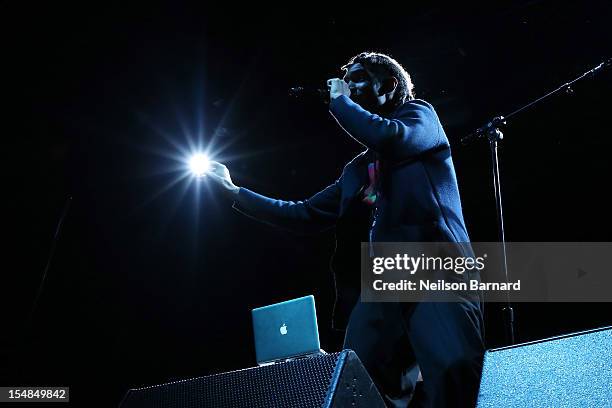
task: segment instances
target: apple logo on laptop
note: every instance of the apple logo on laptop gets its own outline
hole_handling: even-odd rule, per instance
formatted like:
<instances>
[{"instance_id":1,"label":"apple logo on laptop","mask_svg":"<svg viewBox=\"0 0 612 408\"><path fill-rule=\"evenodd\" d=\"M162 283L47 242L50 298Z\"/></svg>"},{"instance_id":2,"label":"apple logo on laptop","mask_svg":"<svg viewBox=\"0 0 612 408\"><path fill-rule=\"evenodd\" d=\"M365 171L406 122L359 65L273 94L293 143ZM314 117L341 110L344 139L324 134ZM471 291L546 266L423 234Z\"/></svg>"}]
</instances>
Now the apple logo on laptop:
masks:
<instances>
[{"instance_id":1,"label":"apple logo on laptop","mask_svg":"<svg viewBox=\"0 0 612 408\"><path fill-rule=\"evenodd\" d=\"M281 335L286 335L288 331L287 332L287 327L285 323L282 323L284 324L280 327L280 331Z\"/></svg>"}]
</instances>

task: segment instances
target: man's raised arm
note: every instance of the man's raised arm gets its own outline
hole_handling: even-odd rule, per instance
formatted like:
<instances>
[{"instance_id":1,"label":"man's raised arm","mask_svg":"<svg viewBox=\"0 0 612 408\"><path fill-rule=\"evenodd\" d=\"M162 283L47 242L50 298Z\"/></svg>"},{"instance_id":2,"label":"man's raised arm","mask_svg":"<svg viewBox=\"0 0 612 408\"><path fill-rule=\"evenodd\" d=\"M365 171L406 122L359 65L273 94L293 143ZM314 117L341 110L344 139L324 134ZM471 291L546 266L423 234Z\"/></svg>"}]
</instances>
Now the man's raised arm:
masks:
<instances>
[{"instance_id":1,"label":"man's raised arm","mask_svg":"<svg viewBox=\"0 0 612 408\"><path fill-rule=\"evenodd\" d=\"M420 100L413 100L404 104L396 111L391 119L385 118L367 111L346 96L342 95L332 99L330 103L330 111L339 124L349 135L362 144L385 157L393 159L407 159L439 146L444 143L448 143L439 130L439 123L436 113L428 103Z\"/></svg>"}]
</instances>

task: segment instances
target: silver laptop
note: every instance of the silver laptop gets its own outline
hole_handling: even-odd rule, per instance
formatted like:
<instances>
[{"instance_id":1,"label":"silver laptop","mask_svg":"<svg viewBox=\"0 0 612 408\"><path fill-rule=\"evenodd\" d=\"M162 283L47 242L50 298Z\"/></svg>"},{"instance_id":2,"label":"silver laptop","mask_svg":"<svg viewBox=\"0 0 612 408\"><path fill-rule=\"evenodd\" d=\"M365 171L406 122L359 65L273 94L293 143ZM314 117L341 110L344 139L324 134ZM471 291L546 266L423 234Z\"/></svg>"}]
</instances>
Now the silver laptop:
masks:
<instances>
[{"instance_id":1,"label":"silver laptop","mask_svg":"<svg viewBox=\"0 0 612 408\"><path fill-rule=\"evenodd\" d=\"M310 295L254 309L252 309L252 316L257 364L263 365L311 354L321 353L317 323L314 297Z\"/></svg>"}]
</instances>

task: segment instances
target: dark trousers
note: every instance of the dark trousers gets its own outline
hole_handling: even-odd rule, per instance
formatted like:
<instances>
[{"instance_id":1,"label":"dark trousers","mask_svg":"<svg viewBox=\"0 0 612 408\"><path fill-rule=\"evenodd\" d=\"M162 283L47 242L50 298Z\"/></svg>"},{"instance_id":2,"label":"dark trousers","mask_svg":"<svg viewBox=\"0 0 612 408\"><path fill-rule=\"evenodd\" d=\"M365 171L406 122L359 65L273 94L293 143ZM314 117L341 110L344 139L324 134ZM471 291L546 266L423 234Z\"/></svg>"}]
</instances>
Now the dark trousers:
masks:
<instances>
[{"instance_id":1,"label":"dark trousers","mask_svg":"<svg viewBox=\"0 0 612 408\"><path fill-rule=\"evenodd\" d=\"M345 336L344 347L355 351L368 371L389 407L430 407L475 407L482 366L484 351L482 311L478 302L461 301L450 303L429 302L415 303L357 303L351 314ZM419 368L423 379L423 392L413 399Z\"/></svg>"}]
</instances>

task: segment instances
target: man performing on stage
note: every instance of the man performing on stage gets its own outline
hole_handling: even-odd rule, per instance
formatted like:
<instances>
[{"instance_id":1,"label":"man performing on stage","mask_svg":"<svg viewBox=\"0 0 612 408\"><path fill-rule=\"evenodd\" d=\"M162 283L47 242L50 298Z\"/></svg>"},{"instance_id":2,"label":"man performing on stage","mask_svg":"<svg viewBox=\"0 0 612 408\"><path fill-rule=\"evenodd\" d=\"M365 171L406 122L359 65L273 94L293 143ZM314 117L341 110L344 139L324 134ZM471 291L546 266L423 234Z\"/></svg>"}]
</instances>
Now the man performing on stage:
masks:
<instances>
[{"instance_id":1,"label":"man performing on stage","mask_svg":"<svg viewBox=\"0 0 612 408\"><path fill-rule=\"evenodd\" d=\"M334 312L334 327L346 330L344 348L355 350L389 406L406 407L411 402L420 368L425 390L420 401L412 401L411 406L457 407L475 405L484 348L481 303L476 299L459 299L454 302L387 303L377 302L366 303L359 300L360 242L469 242L462 212L459 193L448 140L432 106L423 100L414 99L411 78L399 63L387 55L376 53L362 53L352 58L342 69L346 72L343 79L335 78L328 81L331 113L344 131L368 149L347 164L339 178L332 184L308 199L296 202L271 199L233 184L227 167L215 162L208 177L220 184L233 197L235 209L264 222L295 231L315 231L336 227L337 248L333 265L337 296Z\"/></svg>"}]
</instances>

